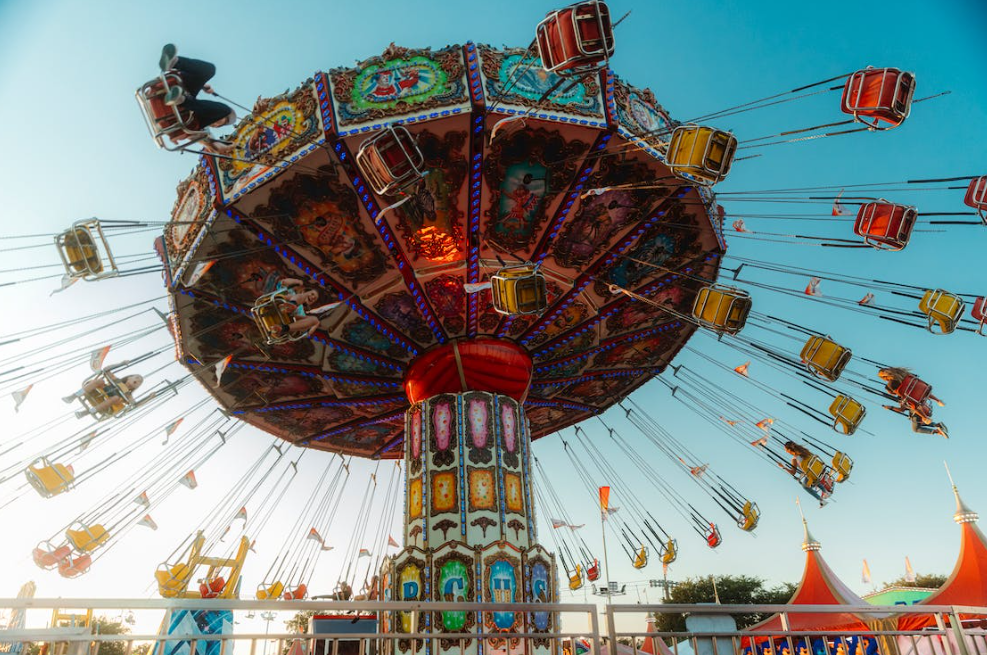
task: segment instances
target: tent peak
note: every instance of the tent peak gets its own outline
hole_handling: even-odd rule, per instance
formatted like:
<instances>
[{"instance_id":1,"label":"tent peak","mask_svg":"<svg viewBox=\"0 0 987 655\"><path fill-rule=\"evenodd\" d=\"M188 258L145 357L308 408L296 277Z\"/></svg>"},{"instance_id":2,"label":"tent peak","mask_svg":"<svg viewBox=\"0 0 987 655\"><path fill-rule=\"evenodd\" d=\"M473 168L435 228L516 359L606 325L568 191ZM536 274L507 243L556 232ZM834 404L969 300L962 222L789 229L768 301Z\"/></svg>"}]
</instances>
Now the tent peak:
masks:
<instances>
[{"instance_id":1,"label":"tent peak","mask_svg":"<svg viewBox=\"0 0 987 655\"><path fill-rule=\"evenodd\" d=\"M802 550L807 553L813 551L817 551L821 550L821 544L813 537L809 531L806 519L803 517L804 538L802 546Z\"/></svg>"},{"instance_id":2,"label":"tent peak","mask_svg":"<svg viewBox=\"0 0 987 655\"><path fill-rule=\"evenodd\" d=\"M964 504L960 496L955 483L953 486L953 490L956 501L957 510L952 519L958 524L971 523L975 522L979 519L979 515L974 511Z\"/></svg>"}]
</instances>

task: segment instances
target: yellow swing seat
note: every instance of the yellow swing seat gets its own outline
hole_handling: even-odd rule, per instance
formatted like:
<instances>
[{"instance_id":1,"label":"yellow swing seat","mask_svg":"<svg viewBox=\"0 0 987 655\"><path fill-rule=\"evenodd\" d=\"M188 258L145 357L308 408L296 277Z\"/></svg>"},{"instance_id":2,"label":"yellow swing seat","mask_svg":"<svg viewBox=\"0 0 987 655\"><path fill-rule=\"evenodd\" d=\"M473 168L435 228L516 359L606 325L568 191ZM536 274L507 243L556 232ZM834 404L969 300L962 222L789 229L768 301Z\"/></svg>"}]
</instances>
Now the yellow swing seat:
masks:
<instances>
[{"instance_id":1,"label":"yellow swing seat","mask_svg":"<svg viewBox=\"0 0 987 655\"><path fill-rule=\"evenodd\" d=\"M738 527L743 530L749 532L754 530L759 523L760 513L757 504L750 501L746 501L741 510L742 516L738 523Z\"/></svg>"},{"instance_id":2,"label":"yellow swing seat","mask_svg":"<svg viewBox=\"0 0 987 655\"><path fill-rule=\"evenodd\" d=\"M255 596L257 600L272 600L280 598L284 591L285 587L284 583L280 581L276 581L270 585L268 585L263 583L258 586Z\"/></svg>"},{"instance_id":3,"label":"yellow swing seat","mask_svg":"<svg viewBox=\"0 0 987 655\"><path fill-rule=\"evenodd\" d=\"M815 335L808 339L800 354L801 359L809 371L815 375L831 382L836 381L852 357L852 351L831 340L828 336L821 336Z\"/></svg>"},{"instance_id":4,"label":"yellow swing seat","mask_svg":"<svg viewBox=\"0 0 987 655\"><path fill-rule=\"evenodd\" d=\"M836 482L839 483L845 482L849 478L853 465L853 461L847 454L837 450L832 459L832 468L836 475Z\"/></svg>"},{"instance_id":5,"label":"yellow swing seat","mask_svg":"<svg viewBox=\"0 0 987 655\"><path fill-rule=\"evenodd\" d=\"M680 177L690 176L707 185L715 184L726 177L730 169L738 144L736 137L731 133L700 125L680 125L673 131L666 155L666 163L674 174Z\"/></svg>"},{"instance_id":6,"label":"yellow swing seat","mask_svg":"<svg viewBox=\"0 0 987 655\"><path fill-rule=\"evenodd\" d=\"M47 458L43 457L28 466L25 472L27 479L33 488L44 498L49 498L72 489L75 476L72 465L52 464Z\"/></svg>"},{"instance_id":7,"label":"yellow swing seat","mask_svg":"<svg viewBox=\"0 0 987 655\"><path fill-rule=\"evenodd\" d=\"M66 530L65 535L68 541L76 551L81 553L94 551L109 540L110 534L108 530L101 524L95 524L91 526L78 522Z\"/></svg>"},{"instance_id":8,"label":"yellow swing seat","mask_svg":"<svg viewBox=\"0 0 987 655\"><path fill-rule=\"evenodd\" d=\"M835 397L829 408L829 412L834 418L833 426L834 430L848 436L852 435L863 420L866 414L866 408L858 401L845 395L841 394Z\"/></svg>"},{"instance_id":9,"label":"yellow swing seat","mask_svg":"<svg viewBox=\"0 0 987 655\"><path fill-rule=\"evenodd\" d=\"M752 302L748 292L739 289L716 284L700 288L695 300L692 311L692 315L700 325L719 333L736 334L744 327L751 308Z\"/></svg>"},{"instance_id":10,"label":"yellow swing seat","mask_svg":"<svg viewBox=\"0 0 987 655\"><path fill-rule=\"evenodd\" d=\"M186 563L180 563L172 565L166 563L159 565L155 573L155 578L157 582L159 594L164 598L176 598L181 596L186 590L191 579L194 568Z\"/></svg>"},{"instance_id":11,"label":"yellow swing seat","mask_svg":"<svg viewBox=\"0 0 987 655\"><path fill-rule=\"evenodd\" d=\"M250 311L256 326L268 345L275 345L307 338L303 331L293 334L286 330L294 320L292 316L292 304L287 300L285 291L278 290L261 296Z\"/></svg>"},{"instance_id":12,"label":"yellow swing seat","mask_svg":"<svg viewBox=\"0 0 987 655\"><path fill-rule=\"evenodd\" d=\"M805 486L810 487L816 486L825 473L827 467L821 458L813 454L801 461L799 465L802 475L802 482Z\"/></svg>"},{"instance_id":13,"label":"yellow swing seat","mask_svg":"<svg viewBox=\"0 0 987 655\"><path fill-rule=\"evenodd\" d=\"M569 577L569 586L570 590L577 590L583 587L583 581L582 570L581 565L577 564L576 565L575 573Z\"/></svg>"},{"instance_id":14,"label":"yellow swing seat","mask_svg":"<svg viewBox=\"0 0 987 655\"><path fill-rule=\"evenodd\" d=\"M964 301L958 296L942 289L926 290L919 304L919 310L928 317L927 329L934 334L948 334L954 332L959 323L965 308Z\"/></svg>"},{"instance_id":15,"label":"yellow swing seat","mask_svg":"<svg viewBox=\"0 0 987 655\"><path fill-rule=\"evenodd\" d=\"M674 539L670 539L666 542L664 551L661 558L663 565L669 565L677 559L677 541Z\"/></svg>"},{"instance_id":16,"label":"yellow swing seat","mask_svg":"<svg viewBox=\"0 0 987 655\"><path fill-rule=\"evenodd\" d=\"M636 569L642 569L647 565L648 561L648 554L646 549L643 545L636 555L633 561L633 567Z\"/></svg>"},{"instance_id":17,"label":"yellow swing seat","mask_svg":"<svg viewBox=\"0 0 987 655\"><path fill-rule=\"evenodd\" d=\"M114 276L119 273L99 220L94 218L75 222L69 229L55 236L55 243L64 267L66 275L71 278L92 281Z\"/></svg>"},{"instance_id":18,"label":"yellow swing seat","mask_svg":"<svg viewBox=\"0 0 987 655\"><path fill-rule=\"evenodd\" d=\"M524 315L539 314L545 310L548 304L545 278L536 265L529 262L521 265L504 267L491 277L491 290L494 309L499 313L507 315Z\"/></svg>"}]
</instances>

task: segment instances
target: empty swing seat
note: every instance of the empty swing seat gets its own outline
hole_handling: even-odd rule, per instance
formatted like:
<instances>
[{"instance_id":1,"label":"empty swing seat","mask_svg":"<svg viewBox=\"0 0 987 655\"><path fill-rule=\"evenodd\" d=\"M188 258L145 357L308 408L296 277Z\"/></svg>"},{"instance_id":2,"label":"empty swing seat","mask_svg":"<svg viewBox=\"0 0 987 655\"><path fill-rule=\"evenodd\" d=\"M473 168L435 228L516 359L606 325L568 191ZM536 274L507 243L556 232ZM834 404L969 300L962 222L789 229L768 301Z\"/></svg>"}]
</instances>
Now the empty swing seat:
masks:
<instances>
[{"instance_id":1,"label":"empty swing seat","mask_svg":"<svg viewBox=\"0 0 987 655\"><path fill-rule=\"evenodd\" d=\"M158 147L171 151L178 150L206 138L209 134L204 130L200 129L191 113L178 107L165 104L164 99L169 88L184 86L178 72L170 71L145 83L136 92L135 97L140 107L149 131Z\"/></svg>"},{"instance_id":2,"label":"empty swing seat","mask_svg":"<svg viewBox=\"0 0 987 655\"><path fill-rule=\"evenodd\" d=\"M748 532L755 529L759 521L760 514L758 506L750 501L746 501L741 511L742 515L741 519L738 522L738 527L743 530Z\"/></svg>"},{"instance_id":3,"label":"empty swing seat","mask_svg":"<svg viewBox=\"0 0 987 655\"><path fill-rule=\"evenodd\" d=\"M833 428L838 432L848 436L853 434L864 418L866 414L866 408L858 401L850 397L840 394L834 399L829 408L829 412L834 418Z\"/></svg>"},{"instance_id":4,"label":"empty swing seat","mask_svg":"<svg viewBox=\"0 0 987 655\"><path fill-rule=\"evenodd\" d=\"M722 537L716 525L711 523L709 529L709 530L705 536L707 544L711 549L719 546L722 542Z\"/></svg>"},{"instance_id":5,"label":"empty swing seat","mask_svg":"<svg viewBox=\"0 0 987 655\"><path fill-rule=\"evenodd\" d=\"M181 563L175 565L161 564L155 572L155 578L157 582L159 594L164 598L175 598L185 592L193 572L193 568L187 564Z\"/></svg>"},{"instance_id":6,"label":"empty swing seat","mask_svg":"<svg viewBox=\"0 0 987 655\"><path fill-rule=\"evenodd\" d=\"M984 330L985 326L987 326L987 296L981 296L976 298L971 309L971 318L978 322L977 333L982 336L987 336Z\"/></svg>"},{"instance_id":7,"label":"empty swing seat","mask_svg":"<svg viewBox=\"0 0 987 655\"><path fill-rule=\"evenodd\" d=\"M642 569L647 565L648 561L648 555L646 549L642 546L636 555L632 564L635 569Z\"/></svg>"},{"instance_id":8,"label":"empty swing seat","mask_svg":"<svg viewBox=\"0 0 987 655\"><path fill-rule=\"evenodd\" d=\"M48 570L56 568L63 560L71 559L72 551L70 546L67 543L57 547L47 542L43 542L32 550L32 558L35 564L41 568Z\"/></svg>"},{"instance_id":9,"label":"empty swing seat","mask_svg":"<svg viewBox=\"0 0 987 655\"><path fill-rule=\"evenodd\" d=\"M731 133L704 126L692 125L681 125L673 131L666 155L666 163L674 174L681 177L688 175L705 184L715 184L726 177L730 169L738 144L737 140Z\"/></svg>"},{"instance_id":10,"label":"empty swing seat","mask_svg":"<svg viewBox=\"0 0 987 655\"><path fill-rule=\"evenodd\" d=\"M71 489L75 478L74 471L72 465L52 464L46 458L42 458L29 465L25 472L27 479L33 488L44 498L49 498Z\"/></svg>"},{"instance_id":11,"label":"empty swing seat","mask_svg":"<svg viewBox=\"0 0 987 655\"><path fill-rule=\"evenodd\" d=\"M983 221L987 224L987 176L981 176L971 180L964 198L964 203L968 206L976 210Z\"/></svg>"},{"instance_id":12,"label":"empty swing seat","mask_svg":"<svg viewBox=\"0 0 987 655\"><path fill-rule=\"evenodd\" d=\"M914 207L889 202L882 199L877 201L866 203L859 208L853 229L855 234L864 238L865 243L877 249L897 251L903 249L908 243L917 218L917 211Z\"/></svg>"},{"instance_id":13,"label":"empty swing seat","mask_svg":"<svg viewBox=\"0 0 987 655\"><path fill-rule=\"evenodd\" d=\"M304 600L307 596L307 585L303 584L299 584L293 591L288 591L283 594L283 599L288 601L293 600Z\"/></svg>"},{"instance_id":14,"label":"empty swing seat","mask_svg":"<svg viewBox=\"0 0 987 655\"><path fill-rule=\"evenodd\" d=\"M877 68L869 67L851 74L845 83L841 103L841 109L844 113L853 115L855 120L875 129L890 129L899 125L908 117L916 85L915 75L895 68ZM884 127L880 126L882 122L888 124Z\"/></svg>"},{"instance_id":15,"label":"empty swing seat","mask_svg":"<svg viewBox=\"0 0 987 655\"><path fill-rule=\"evenodd\" d=\"M114 276L119 272L99 220L94 218L77 222L70 228L55 237L55 243L67 277L93 281Z\"/></svg>"},{"instance_id":16,"label":"empty swing seat","mask_svg":"<svg viewBox=\"0 0 987 655\"><path fill-rule=\"evenodd\" d=\"M257 600L271 600L279 598L283 593L285 586L283 582L277 581L270 585L262 584L258 586L255 596Z\"/></svg>"},{"instance_id":17,"label":"empty swing seat","mask_svg":"<svg viewBox=\"0 0 987 655\"><path fill-rule=\"evenodd\" d=\"M205 599L212 598L218 598L224 591L227 583L225 578L221 576L208 580L206 580L199 584L200 597Z\"/></svg>"},{"instance_id":18,"label":"empty swing seat","mask_svg":"<svg viewBox=\"0 0 987 655\"><path fill-rule=\"evenodd\" d=\"M674 562L677 558L677 541L673 539L669 539L665 544L665 549L661 558L663 565L668 565Z\"/></svg>"},{"instance_id":19,"label":"empty swing seat","mask_svg":"<svg viewBox=\"0 0 987 655\"><path fill-rule=\"evenodd\" d=\"M75 558L67 558L59 562L58 567L58 572L62 577L71 578L77 577L87 572L91 566L92 562L92 557L86 553Z\"/></svg>"},{"instance_id":20,"label":"empty swing seat","mask_svg":"<svg viewBox=\"0 0 987 655\"><path fill-rule=\"evenodd\" d=\"M580 565L577 564L575 572L572 576L569 577L569 586L570 590L576 590L581 589L583 585L582 573Z\"/></svg>"},{"instance_id":21,"label":"empty swing seat","mask_svg":"<svg viewBox=\"0 0 987 655\"><path fill-rule=\"evenodd\" d=\"M535 264L527 263L522 265L503 268L491 277L491 290L494 309L499 313L509 315L524 315L539 314L547 308L547 290L544 276Z\"/></svg>"},{"instance_id":22,"label":"empty swing seat","mask_svg":"<svg viewBox=\"0 0 987 655\"><path fill-rule=\"evenodd\" d=\"M744 327L751 308L752 302L748 292L739 289L718 285L710 285L700 289L694 302L692 315L700 325L720 333L736 334Z\"/></svg>"},{"instance_id":23,"label":"empty swing seat","mask_svg":"<svg viewBox=\"0 0 987 655\"><path fill-rule=\"evenodd\" d=\"M919 303L919 310L928 317L927 329L934 334L949 334L955 330L965 309L965 305L962 299L958 296L941 289L925 291Z\"/></svg>"},{"instance_id":24,"label":"empty swing seat","mask_svg":"<svg viewBox=\"0 0 987 655\"><path fill-rule=\"evenodd\" d=\"M853 465L852 459L847 454L837 450L832 459L832 468L835 473L837 483L845 482L849 478Z\"/></svg>"},{"instance_id":25,"label":"empty swing seat","mask_svg":"<svg viewBox=\"0 0 987 655\"><path fill-rule=\"evenodd\" d=\"M831 382L837 380L852 356L852 352L848 349L831 340L828 336L820 336L816 335L808 339L800 354L801 359L809 371L815 375Z\"/></svg>"},{"instance_id":26,"label":"empty swing seat","mask_svg":"<svg viewBox=\"0 0 987 655\"><path fill-rule=\"evenodd\" d=\"M614 53L614 36L609 9L605 2L598 0L591 0L576 3L565 8L549 12L536 28L536 41L543 68L548 72L564 76L583 74L596 69Z\"/></svg>"},{"instance_id":27,"label":"empty swing seat","mask_svg":"<svg viewBox=\"0 0 987 655\"><path fill-rule=\"evenodd\" d=\"M355 157L358 166L375 192L382 195L393 195L401 189L423 177L424 158L414 138L404 126L387 126L378 134L365 140L361 145Z\"/></svg>"},{"instance_id":28,"label":"empty swing seat","mask_svg":"<svg viewBox=\"0 0 987 655\"><path fill-rule=\"evenodd\" d=\"M77 523L75 528L70 527L65 533L66 538L75 550L81 553L94 551L109 540L110 534L103 525L97 524L90 526L81 523Z\"/></svg>"},{"instance_id":29,"label":"empty swing seat","mask_svg":"<svg viewBox=\"0 0 987 655\"><path fill-rule=\"evenodd\" d=\"M287 329L293 321L294 305L285 298L285 292L280 290L263 295L259 298L251 310L251 314L255 324L268 345L275 345L306 338L305 332L300 332L293 334Z\"/></svg>"},{"instance_id":30,"label":"empty swing seat","mask_svg":"<svg viewBox=\"0 0 987 655\"><path fill-rule=\"evenodd\" d=\"M587 579L592 582L598 580L600 576L600 572L599 567L598 560L594 560L593 564L586 569Z\"/></svg>"}]
</instances>

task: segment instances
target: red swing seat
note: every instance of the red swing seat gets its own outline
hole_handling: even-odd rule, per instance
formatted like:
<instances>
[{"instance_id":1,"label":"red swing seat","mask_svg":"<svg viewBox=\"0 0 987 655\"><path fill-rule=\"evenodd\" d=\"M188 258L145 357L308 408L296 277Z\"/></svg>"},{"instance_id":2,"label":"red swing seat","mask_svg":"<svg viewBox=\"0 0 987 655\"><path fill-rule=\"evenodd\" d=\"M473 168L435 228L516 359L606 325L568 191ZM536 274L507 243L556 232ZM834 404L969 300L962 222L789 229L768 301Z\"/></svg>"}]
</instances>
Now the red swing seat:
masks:
<instances>
[{"instance_id":1,"label":"red swing seat","mask_svg":"<svg viewBox=\"0 0 987 655\"><path fill-rule=\"evenodd\" d=\"M586 575L588 580L592 582L598 580L600 576L600 573L598 560L594 559L594 561L592 565L586 568Z\"/></svg>"},{"instance_id":2,"label":"red swing seat","mask_svg":"<svg viewBox=\"0 0 987 655\"><path fill-rule=\"evenodd\" d=\"M564 76L583 74L596 69L614 53L614 37L608 5L600 0L591 0L577 3L562 9L549 12L536 28L536 41L543 68L548 72Z\"/></svg>"},{"instance_id":3,"label":"red swing seat","mask_svg":"<svg viewBox=\"0 0 987 655\"><path fill-rule=\"evenodd\" d=\"M722 537L717 527L714 523L710 523L708 532L705 536L708 547L714 549L722 543Z\"/></svg>"},{"instance_id":4,"label":"red swing seat","mask_svg":"<svg viewBox=\"0 0 987 655\"><path fill-rule=\"evenodd\" d=\"M978 322L977 333L983 336L987 336L984 330L987 325L987 296L980 296L975 299L971 311L971 317Z\"/></svg>"},{"instance_id":5,"label":"red swing seat","mask_svg":"<svg viewBox=\"0 0 987 655\"><path fill-rule=\"evenodd\" d=\"M916 84L914 74L894 68L878 68L868 67L849 76L844 87L841 103L841 109L844 113L853 115L855 120L875 129L890 129L901 124L909 115ZM881 122L887 123L886 127L881 127Z\"/></svg>"},{"instance_id":6,"label":"red swing seat","mask_svg":"<svg viewBox=\"0 0 987 655\"><path fill-rule=\"evenodd\" d=\"M987 176L981 176L971 180L964 198L964 204L976 210L983 221L987 224Z\"/></svg>"},{"instance_id":7,"label":"red swing seat","mask_svg":"<svg viewBox=\"0 0 987 655\"><path fill-rule=\"evenodd\" d=\"M92 562L92 557L87 553L75 558L68 558L61 560L58 564L58 571L61 576L67 578L75 578L87 572L91 566Z\"/></svg>"},{"instance_id":8,"label":"red swing seat","mask_svg":"<svg viewBox=\"0 0 987 655\"><path fill-rule=\"evenodd\" d=\"M199 586L200 596L203 598L217 598L224 590L226 586L226 581L224 577L220 576L210 580L203 581Z\"/></svg>"},{"instance_id":9,"label":"red swing seat","mask_svg":"<svg viewBox=\"0 0 987 655\"><path fill-rule=\"evenodd\" d=\"M168 71L142 85L135 94L148 128L154 140L159 147L171 151L180 150L207 137L208 133L200 127L191 112L165 104L164 99L170 87L183 87L182 79L176 71Z\"/></svg>"},{"instance_id":10,"label":"red swing seat","mask_svg":"<svg viewBox=\"0 0 987 655\"><path fill-rule=\"evenodd\" d=\"M304 600L307 596L307 586L303 583L297 586L294 590L285 592L283 595L283 600Z\"/></svg>"},{"instance_id":11,"label":"red swing seat","mask_svg":"<svg viewBox=\"0 0 987 655\"><path fill-rule=\"evenodd\" d=\"M862 236L867 244L877 249L898 251L903 249L908 243L917 218L917 212L914 207L892 203L882 199L877 201L866 203L859 208L853 229L855 234Z\"/></svg>"},{"instance_id":12,"label":"red swing seat","mask_svg":"<svg viewBox=\"0 0 987 655\"><path fill-rule=\"evenodd\" d=\"M50 570L60 566L63 561L67 559L71 559L72 551L71 547L67 543L57 547L47 541L40 544L32 550L32 558L35 564L43 569Z\"/></svg>"}]
</instances>

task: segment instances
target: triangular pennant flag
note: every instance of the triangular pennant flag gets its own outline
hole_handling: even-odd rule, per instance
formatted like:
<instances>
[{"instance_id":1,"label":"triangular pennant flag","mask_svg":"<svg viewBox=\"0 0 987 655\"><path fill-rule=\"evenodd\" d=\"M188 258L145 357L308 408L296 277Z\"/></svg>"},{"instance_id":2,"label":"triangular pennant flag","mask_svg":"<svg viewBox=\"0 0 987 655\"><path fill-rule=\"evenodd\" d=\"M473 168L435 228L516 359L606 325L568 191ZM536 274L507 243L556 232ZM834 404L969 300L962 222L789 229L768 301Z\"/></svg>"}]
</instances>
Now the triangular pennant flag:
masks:
<instances>
[{"instance_id":1,"label":"triangular pennant flag","mask_svg":"<svg viewBox=\"0 0 987 655\"><path fill-rule=\"evenodd\" d=\"M774 422L774 418L765 418L755 424L756 427L761 429L769 433L771 426Z\"/></svg>"},{"instance_id":2,"label":"triangular pennant flag","mask_svg":"<svg viewBox=\"0 0 987 655\"><path fill-rule=\"evenodd\" d=\"M367 549L363 548L361 548L358 554L358 558L363 557L370 557L372 556L371 552Z\"/></svg>"},{"instance_id":3,"label":"triangular pennant flag","mask_svg":"<svg viewBox=\"0 0 987 655\"><path fill-rule=\"evenodd\" d=\"M165 439L163 443L167 444L169 438L177 429L184 419L183 418L179 418L169 424L165 429Z\"/></svg>"},{"instance_id":4,"label":"triangular pennant flag","mask_svg":"<svg viewBox=\"0 0 987 655\"><path fill-rule=\"evenodd\" d=\"M71 277L67 275L63 275L60 282L60 287L57 289L52 291L48 296L52 296L63 291L73 285L80 278Z\"/></svg>"},{"instance_id":5,"label":"triangular pennant flag","mask_svg":"<svg viewBox=\"0 0 987 655\"><path fill-rule=\"evenodd\" d=\"M700 477L706 472L708 468L708 464L704 464L700 466L690 467L690 473L696 477Z\"/></svg>"},{"instance_id":6,"label":"triangular pennant flag","mask_svg":"<svg viewBox=\"0 0 987 655\"><path fill-rule=\"evenodd\" d=\"M248 547L248 550L256 553L255 548L254 548L256 544L256 539L252 541L251 541Z\"/></svg>"},{"instance_id":7,"label":"triangular pennant flag","mask_svg":"<svg viewBox=\"0 0 987 655\"><path fill-rule=\"evenodd\" d=\"M734 368L735 372L745 377L749 377L748 373L748 369L751 362L747 361L741 365Z\"/></svg>"},{"instance_id":8,"label":"triangular pennant flag","mask_svg":"<svg viewBox=\"0 0 987 655\"><path fill-rule=\"evenodd\" d=\"M868 292L862 299L858 301L858 305L865 306L873 306L875 303L875 297L873 293Z\"/></svg>"},{"instance_id":9,"label":"triangular pennant flag","mask_svg":"<svg viewBox=\"0 0 987 655\"><path fill-rule=\"evenodd\" d=\"M228 525L219 539L220 542L224 542L225 540L226 535L230 532L232 526Z\"/></svg>"},{"instance_id":10,"label":"triangular pennant flag","mask_svg":"<svg viewBox=\"0 0 987 655\"><path fill-rule=\"evenodd\" d=\"M104 361L112 346L108 345L91 352L90 363L91 369L95 372L101 371L103 366Z\"/></svg>"},{"instance_id":11,"label":"triangular pennant flag","mask_svg":"<svg viewBox=\"0 0 987 655\"><path fill-rule=\"evenodd\" d=\"M669 566L667 563L663 563L662 565L663 571L663 575L667 577L668 567Z\"/></svg>"},{"instance_id":12,"label":"triangular pennant flag","mask_svg":"<svg viewBox=\"0 0 987 655\"><path fill-rule=\"evenodd\" d=\"M196 478L193 470L190 470L179 482L190 489L194 489L198 486Z\"/></svg>"},{"instance_id":13,"label":"triangular pennant flag","mask_svg":"<svg viewBox=\"0 0 987 655\"><path fill-rule=\"evenodd\" d=\"M192 269L185 283L185 287L193 287L216 262L216 260L208 260L206 261L201 261L196 263Z\"/></svg>"},{"instance_id":14,"label":"triangular pennant flag","mask_svg":"<svg viewBox=\"0 0 987 655\"><path fill-rule=\"evenodd\" d=\"M739 422L738 420L731 420L726 418L722 416L719 417L719 418L732 427L736 426Z\"/></svg>"},{"instance_id":15,"label":"triangular pennant flag","mask_svg":"<svg viewBox=\"0 0 987 655\"><path fill-rule=\"evenodd\" d=\"M322 537L314 527L309 529L311 530L307 536L307 539L314 540L321 544L325 542Z\"/></svg>"},{"instance_id":16,"label":"triangular pennant flag","mask_svg":"<svg viewBox=\"0 0 987 655\"><path fill-rule=\"evenodd\" d=\"M905 581L914 583L916 580L916 575L913 569L908 557L906 555L905 560L906 570Z\"/></svg>"},{"instance_id":17,"label":"triangular pennant flag","mask_svg":"<svg viewBox=\"0 0 987 655\"><path fill-rule=\"evenodd\" d=\"M81 437L80 442L80 452L85 451L89 446L91 442L97 435L97 431L95 430Z\"/></svg>"},{"instance_id":18,"label":"triangular pennant flag","mask_svg":"<svg viewBox=\"0 0 987 655\"><path fill-rule=\"evenodd\" d=\"M848 210L840 203L840 199L842 196L844 191L841 189L834 201L832 209L832 216L843 216L852 215L852 212Z\"/></svg>"},{"instance_id":19,"label":"triangular pennant flag","mask_svg":"<svg viewBox=\"0 0 987 655\"><path fill-rule=\"evenodd\" d=\"M138 525L144 526L156 531L158 527L156 523L149 514L145 514L143 518L138 522Z\"/></svg>"},{"instance_id":20,"label":"triangular pennant flag","mask_svg":"<svg viewBox=\"0 0 987 655\"><path fill-rule=\"evenodd\" d=\"M236 520L241 519L246 522L247 518L247 511L245 507L241 507L238 511L234 518Z\"/></svg>"},{"instance_id":21,"label":"triangular pennant flag","mask_svg":"<svg viewBox=\"0 0 987 655\"><path fill-rule=\"evenodd\" d=\"M330 551L334 549L334 547L323 544L320 550L323 551Z\"/></svg>"},{"instance_id":22,"label":"triangular pennant flag","mask_svg":"<svg viewBox=\"0 0 987 655\"><path fill-rule=\"evenodd\" d=\"M146 491L145 491L135 497L134 502L146 508L149 507L150 504L148 495Z\"/></svg>"},{"instance_id":23,"label":"triangular pennant flag","mask_svg":"<svg viewBox=\"0 0 987 655\"><path fill-rule=\"evenodd\" d=\"M861 581L866 584L871 584L871 575L869 567L866 558L863 561L862 576Z\"/></svg>"},{"instance_id":24,"label":"triangular pennant flag","mask_svg":"<svg viewBox=\"0 0 987 655\"><path fill-rule=\"evenodd\" d=\"M556 529L569 526L566 521L555 519L550 519L553 529Z\"/></svg>"},{"instance_id":25,"label":"triangular pennant flag","mask_svg":"<svg viewBox=\"0 0 987 655\"><path fill-rule=\"evenodd\" d=\"M817 277L812 277L809 282L804 292L806 295L815 296L822 296L820 289L819 291L819 286L821 282L821 279Z\"/></svg>"},{"instance_id":26,"label":"triangular pennant flag","mask_svg":"<svg viewBox=\"0 0 987 655\"><path fill-rule=\"evenodd\" d=\"M221 382L222 377L225 371L232 360L233 356L234 355L230 354L223 358L223 359L216 363L215 368L216 382L217 387Z\"/></svg>"},{"instance_id":27,"label":"triangular pennant flag","mask_svg":"<svg viewBox=\"0 0 987 655\"><path fill-rule=\"evenodd\" d=\"M601 486L599 489L599 493L600 505L601 511L605 516L609 506L610 486Z\"/></svg>"},{"instance_id":28,"label":"triangular pennant flag","mask_svg":"<svg viewBox=\"0 0 987 655\"><path fill-rule=\"evenodd\" d=\"M754 441L750 442L751 445L755 447L762 446L766 446L769 440L769 435L765 435L760 438Z\"/></svg>"},{"instance_id":29,"label":"triangular pennant flag","mask_svg":"<svg viewBox=\"0 0 987 655\"><path fill-rule=\"evenodd\" d=\"M391 547L401 547L398 543L393 537L389 535L388 538L388 546Z\"/></svg>"},{"instance_id":30,"label":"triangular pennant flag","mask_svg":"<svg viewBox=\"0 0 987 655\"><path fill-rule=\"evenodd\" d=\"M607 514L609 515L616 514L619 510L620 508L616 506L611 506L607 508Z\"/></svg>"},{"instance_id":31,"label":"triangular pennant flag","mask_svg":"<svg viewBox=\"0 0 987 655\"><path fill-rule=\"evenodd\" d=\"M747 230L743 219L737 219L733 221L732 226L737 233L748 233L749 231Z\"/></svg>"},{"instance_id":32,"label":"triangular pennant flag","mask_svg":"<svg viewBox=\"0 0 987 655\"><path fill-rule=\"evenodd\" d=\"M468 294L472 294L480 292L484 290L490 289L492 285L490 280L482 282L474 283L464 283L463 286L464 291Z\"/></svg>"},{"instance_id":33,"label":"triangular pennant flag","mask_svg":"<svg viewBox=\"0 0 987 655\"><path fill-rule=\"evenodd\" d=\"M581 524L577 525L569 524L568 526L572 531L585 527L585 524Z\"/></svg>"},{"instance_id":34,"label":"triangular pennant flag","mask_svg":"<svg viewBox=\"0 0 987 655\"><path fill-rule=\"evenodd\" d=\"M31 390L34 384L30 384L23 389L18 391L14 391L11 395L14 400L15 404L14 408L16 413L19 409L19 408L26 398L28 394Z\"/></svg>"}]
</instances>

